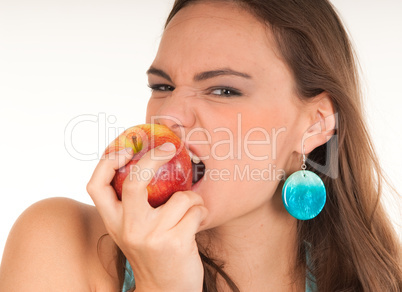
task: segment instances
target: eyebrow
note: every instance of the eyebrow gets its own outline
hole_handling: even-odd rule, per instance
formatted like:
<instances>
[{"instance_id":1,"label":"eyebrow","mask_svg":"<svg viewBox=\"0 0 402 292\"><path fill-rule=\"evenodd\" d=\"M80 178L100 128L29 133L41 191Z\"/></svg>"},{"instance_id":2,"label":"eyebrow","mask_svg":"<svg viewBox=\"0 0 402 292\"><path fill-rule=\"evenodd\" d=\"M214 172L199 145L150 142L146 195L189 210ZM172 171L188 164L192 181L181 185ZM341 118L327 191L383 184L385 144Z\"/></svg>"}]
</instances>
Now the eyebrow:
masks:
<instances>
[{"instance_id":1,"label":"eyebrow","mask_svg":"<svg viewBox=\"0 0 402 292\"><path fill-rule=\"evenodd\" d=\"M213 78L219 76L237 76L249 79L251 79L251 76L245 73L240 72L227 68L222 68L224 69L213 70L200 73L195 75L194 77L194 81L201 81ZM151 74L159 76L169 81L170 82L172 82L172 80L168 74L162 70L151 66L147 71L147 75Z\"/></svg>"},{"instance_id":2,"label":"eyebrow","mask_svg":"<svg viewBox=\"0 0 402 292\"><path fill-rule=\"evenodd\" d=\"M251 79L251 76L245 73L240 72L227 68L223 68L225 69L221 69L203 72L196 75L195 74L194 80L196 81L200 81L212 78L219 76L229 76L227 75L237 76L249 79Z\"/></svg>"}]
</instances>

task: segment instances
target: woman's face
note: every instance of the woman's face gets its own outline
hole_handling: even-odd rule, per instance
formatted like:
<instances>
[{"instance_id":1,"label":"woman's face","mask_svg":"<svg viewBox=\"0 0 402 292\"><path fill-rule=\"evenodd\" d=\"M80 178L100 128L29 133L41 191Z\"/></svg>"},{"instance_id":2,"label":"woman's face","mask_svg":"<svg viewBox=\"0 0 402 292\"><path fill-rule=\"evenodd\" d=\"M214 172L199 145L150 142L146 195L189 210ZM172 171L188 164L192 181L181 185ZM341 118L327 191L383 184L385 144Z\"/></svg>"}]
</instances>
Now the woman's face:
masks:
<instances>
[{"instance_id":1,"label":"woman's face","mask_svg":"<svg viewBox=\"0 0 402 292\"><path fill-rule=\"evenodd\" d=\"M160 123L168 126L185 141L190 150L201 158L206 167L204 176L198 184L193 186L193 190L202 196L206 206L210 211L206 224L212 227L261 211L261 214L275 214L284 213L279 192L275 192L285 171L290 171L294 165L295 151L299 150L303 131L300 125L303 108L295 94L293 80L289 70L276 53L273 38L269 29L250 14L232 4L222 3L193 4L181 10L172 20L164 32L157 55L148 73L149 85L154 89L147 108L147 122Z\"/></svg>"}]
</instances>

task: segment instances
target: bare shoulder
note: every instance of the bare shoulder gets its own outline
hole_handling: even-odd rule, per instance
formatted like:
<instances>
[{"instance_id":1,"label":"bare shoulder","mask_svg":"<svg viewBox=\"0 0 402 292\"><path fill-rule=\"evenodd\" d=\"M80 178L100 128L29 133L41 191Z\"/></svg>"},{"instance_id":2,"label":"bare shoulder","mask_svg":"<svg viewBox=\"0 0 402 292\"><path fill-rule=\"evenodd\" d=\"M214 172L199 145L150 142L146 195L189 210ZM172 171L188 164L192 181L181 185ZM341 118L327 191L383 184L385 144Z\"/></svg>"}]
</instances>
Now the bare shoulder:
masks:
<instances>
[{"instance_id":1,"label":"bare shoulder","mask_svg":"<svg viewBox=\"0 0 402 292\"><path fill-rule=\"evenodd\" d=\"M116 252L115 246L110 237L106 236L100 240L106 232L102 221L95 207L65 198L51 198L36 203L27 209L18 219L11 230L6 244L0 269L0 291L107 291L118 291L117 273L113 262Z\"/></svg>"}]
</instances>

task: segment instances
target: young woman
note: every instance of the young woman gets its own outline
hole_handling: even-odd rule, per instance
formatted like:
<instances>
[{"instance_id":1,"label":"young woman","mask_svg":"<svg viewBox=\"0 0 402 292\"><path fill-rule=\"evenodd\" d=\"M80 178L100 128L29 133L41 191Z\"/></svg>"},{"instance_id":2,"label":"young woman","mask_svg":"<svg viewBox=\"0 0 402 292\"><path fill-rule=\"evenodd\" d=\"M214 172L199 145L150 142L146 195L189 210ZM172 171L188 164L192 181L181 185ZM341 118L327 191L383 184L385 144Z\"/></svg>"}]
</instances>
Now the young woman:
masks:
<instances>
[{"instance_id":1,"label":"young woman","mask_svg":"<svg viewBox=\"0 0 402 292\"><path fill-rule=\"evenodd\" d=\"M147 72L152 93L147 110L147 122L156 122L167 126L182 138L189 150L200 159L205 166L202 179L188 191L175 193L166 204L154 209L148 205L146 187L149 180L127 179L124 184L122 202L118 201L110 183L117 169L126 164L132 156L132 152L125 151L105 156L99 161L87 188L97 208L65 199L51 199L37 203L22 215L10 234L0 272L0 291L7 291L203 291L401 291L400 250L399 245L379 200L383 178L363 119L357 72L352 49L346 33L330 2L323 0L284 1L280 0L230 1L177 0L168 18L156 58ZM324 195L325 207L319 206L311 218L299 217L286 203L286 191L306 186L313 203L300 211L316 207L316 197ZM148 154L138 164L142 170L155 171L175 154L175 149L166 143L155 152L164 159L154 160ZM293 186L291 174L303 174ZM317 179L312 183L300 183L306 176ZM323 194L318 191L321 180L326 190Z\"/></svg>"}]
</instances>

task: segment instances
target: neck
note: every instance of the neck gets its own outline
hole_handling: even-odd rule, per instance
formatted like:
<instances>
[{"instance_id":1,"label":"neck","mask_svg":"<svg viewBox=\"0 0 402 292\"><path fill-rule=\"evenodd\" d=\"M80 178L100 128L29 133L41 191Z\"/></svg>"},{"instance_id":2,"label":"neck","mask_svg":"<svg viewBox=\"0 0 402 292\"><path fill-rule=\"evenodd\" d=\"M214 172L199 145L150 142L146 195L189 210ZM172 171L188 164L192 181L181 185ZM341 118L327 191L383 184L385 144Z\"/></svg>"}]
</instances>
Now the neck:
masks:
<instances>
[{"instance_id":1,"label":"neck","mask_svg":"<svg viewBox=\"0 0 402 292\"><path fill-rule=\"evenodd\" d=\"M304 275L296 277L297 235L297 221L286 212L279 211L268 204L237 220L207 231L198 234L198 242L208 257L224 262L223 269L236 284L241 291L304 291ZM229 291L225 281L219 276L217 280L220 291Z\"/></svg>"}]
</instances>

